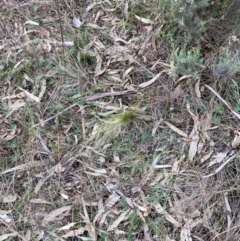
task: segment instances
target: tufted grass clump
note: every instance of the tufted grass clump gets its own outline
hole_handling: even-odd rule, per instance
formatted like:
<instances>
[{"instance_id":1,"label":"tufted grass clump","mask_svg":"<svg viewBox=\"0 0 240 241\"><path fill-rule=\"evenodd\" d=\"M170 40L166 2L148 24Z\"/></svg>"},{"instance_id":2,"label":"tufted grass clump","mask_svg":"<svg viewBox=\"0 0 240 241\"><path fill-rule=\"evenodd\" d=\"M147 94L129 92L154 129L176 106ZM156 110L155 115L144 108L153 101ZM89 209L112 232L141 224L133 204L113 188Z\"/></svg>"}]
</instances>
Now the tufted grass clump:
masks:
<instances>
[{"instance_id":1,"label":"tufted grass clump","mask_svg":"<svg viewBox=\"0 0 240 241\"><path fill-rule=\"evenodd\" d=\"M121 133L124 129L126 127L132 124L137 119L139 112L140 114L140 109L139 109L135 107L128 108L130 109L125 110L121 113L116 114L106 119L102 120L100 124L96 125L95 126L92 137L96 140L97 147L98 146L100 146L109 140L113 139Z\"/></svg>"}]
</instances>

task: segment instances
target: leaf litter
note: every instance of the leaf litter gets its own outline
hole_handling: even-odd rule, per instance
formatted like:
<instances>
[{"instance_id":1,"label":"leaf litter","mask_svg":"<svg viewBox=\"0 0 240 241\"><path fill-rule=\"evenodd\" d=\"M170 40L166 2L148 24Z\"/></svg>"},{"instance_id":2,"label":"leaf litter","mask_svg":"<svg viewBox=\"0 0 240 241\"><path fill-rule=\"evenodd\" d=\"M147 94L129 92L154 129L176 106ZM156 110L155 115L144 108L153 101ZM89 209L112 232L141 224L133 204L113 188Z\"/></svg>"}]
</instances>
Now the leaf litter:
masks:
<instances>
[{"instance_id":1,"label":"leaf litter","mask_svg":"<svg viewBox=\"0 0 240 241\"><path fill-rule=\"evenodd\" d=\"M1 64L4 68L3 78L7 83L0 85L2 108L0 119L0 131L1 151L0 171L1 175L0 186L3 207L1 211L4 229L0 231L0 240L6 240L12 235L24 240L47 240L53 237L60 240L79 238L83 240L105 240L103 236L108 236L115 240L126 240L130 233L133 240L206 240L212 240L218 233L215 226L220 223L219 233L224 234L236 229L237 218L233 214L239 205L236 197L238 190L237 186L238 179L234 180L236 193L231 191L232 180L227 167L234 168L238 159L239 135L237 128L214 123L216 97L239 119L237 111L212 88L199 78L192 89L186 85L192 75L179 76L176 81L172 81L169 74L176 64L171 59L170 64L164 62L167 53L162 43L154 33L158 25L164 27L159 16L152 17L130 11L137 9L135 1L103 1L83 4L79 7L73 2L59 1L54 7L50 2L28 3L19 3L21 10L15 8L15 4L4 1L1 18L4 18L6 36L1 32ZM195 107L203 104L207 88L213 94L207 110L200 110ZM125 124L115 129L120 117L125 117ZM127 114L133 107L137 110L132 120ZM135 27L130 31L125 27L125 19ZM5 11L15 12L10 22ZM13 205L16 212L5 214ZM39 21L38 13L44 16L44 21ZM57 15L55 7L64 14ZM218 212L224 207L223 215ZM124 13L118 14L118 7ZM190 94L192 102L187 101ZM210 234L205 238L205 232Z\"/></svg>"}]
</instances>

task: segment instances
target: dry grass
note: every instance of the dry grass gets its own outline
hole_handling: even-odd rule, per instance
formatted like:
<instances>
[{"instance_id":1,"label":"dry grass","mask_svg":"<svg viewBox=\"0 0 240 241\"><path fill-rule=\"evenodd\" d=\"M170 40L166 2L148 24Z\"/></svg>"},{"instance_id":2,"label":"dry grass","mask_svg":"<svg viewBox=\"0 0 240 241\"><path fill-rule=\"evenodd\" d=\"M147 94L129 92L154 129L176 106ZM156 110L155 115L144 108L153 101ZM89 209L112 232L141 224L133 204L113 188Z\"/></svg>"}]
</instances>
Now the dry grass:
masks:
<instances>
[{"instance_id":1,"label":"dry grass","mask_svg":"<svg viewBox=\"0 0 240 241\"><path fill-rule=\"evenodd\" d=\"M216 23L215 33L219 37L220 45L213 46L214 37L212 31L207 32L204 41L206 62L199 69L198 79L192 81L191 76L173 76L174 64L171 53L178 53L167 40L169 26L157 8L159 1L89 1L3 1L0 12L0 96L1 100L0 113L0 240L95 240L200 241L239 240L240 223L239 208L240 204L239 149L240 138L237 114L239 106L239 77L237 73L230 79L214 79L210 68L221 52L222 46L233 33L237 36L240 31L233 26L225 31ZM227 108L205 84L212 86L231 107ZM74 15L84 23L79 29L73 26ZM203 178L209 174L215 175Z\"/></svg>"}]
</instances>

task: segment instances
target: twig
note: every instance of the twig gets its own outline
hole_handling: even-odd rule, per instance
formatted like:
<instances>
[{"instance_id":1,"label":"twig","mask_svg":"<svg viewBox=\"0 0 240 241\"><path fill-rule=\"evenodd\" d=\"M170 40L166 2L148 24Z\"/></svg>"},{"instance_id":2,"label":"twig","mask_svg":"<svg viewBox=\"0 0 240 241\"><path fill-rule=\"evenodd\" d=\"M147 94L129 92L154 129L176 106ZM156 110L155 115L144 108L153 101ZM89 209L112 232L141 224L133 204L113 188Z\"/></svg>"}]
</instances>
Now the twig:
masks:
<instances>
[{"instance_id":1,"label":"twig","mask_svg":"<svg viewBox=\"0 0 240 241\"><path fill-rule=\"evenodd\" d=\"M239 114L233 110L231 106L217 93L214 89L207 85L205 85L208 89L218 97L230 110L234 116L235 115L239 120L240 118L240 114Z\"/></svg>"},{"instance_id":2,"label":"twig","mask_svg":"<svg viewBox=\"0 0 240 241\"><path fill-rule=\"evenodd\" d=\"M44 120L43 123L45 123L55 118L60 115L64 112L72 108L78 104L76 103L73 104L63 110L57 114L48 118L49 119ZM42 124L39 123L34 125L32 126L34 127L36 127Z\"/></svg>"}]
</instances>

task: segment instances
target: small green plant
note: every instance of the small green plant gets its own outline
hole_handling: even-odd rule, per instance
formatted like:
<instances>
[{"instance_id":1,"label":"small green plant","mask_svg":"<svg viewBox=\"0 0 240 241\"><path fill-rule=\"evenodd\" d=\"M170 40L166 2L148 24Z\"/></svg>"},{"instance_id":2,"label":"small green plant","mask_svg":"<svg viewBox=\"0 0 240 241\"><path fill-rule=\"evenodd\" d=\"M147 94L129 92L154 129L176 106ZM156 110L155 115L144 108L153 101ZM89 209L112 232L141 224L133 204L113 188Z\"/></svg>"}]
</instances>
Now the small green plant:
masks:
<instances>
[{"instance_id":1,"label":"small green plant","mask_svg":"<svg viewBox=\"0 0 240 241\"><path fill-rule=\"evenodd\" d=\"M195 78L196 80L200 71L201 71L203 60L200 53L198 47L188 51L184 48L178 51L173 53L172 58L174 61L174 67L172 71L172 75L175 80L180 74L180 76L187 75L191 75L191 79L195 80Z\"/></svg>"}]
</instances>

